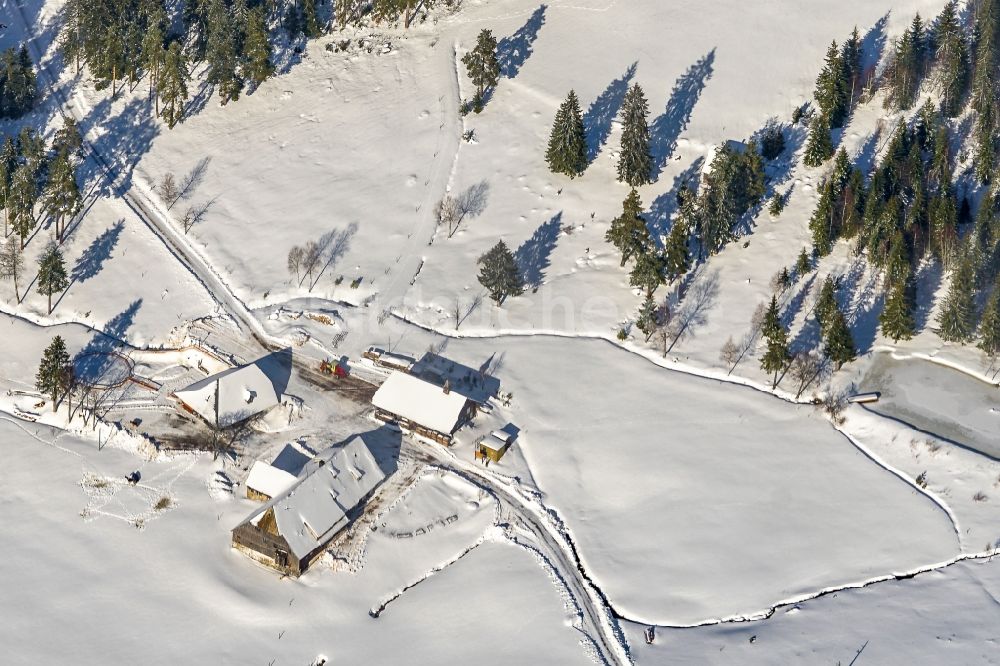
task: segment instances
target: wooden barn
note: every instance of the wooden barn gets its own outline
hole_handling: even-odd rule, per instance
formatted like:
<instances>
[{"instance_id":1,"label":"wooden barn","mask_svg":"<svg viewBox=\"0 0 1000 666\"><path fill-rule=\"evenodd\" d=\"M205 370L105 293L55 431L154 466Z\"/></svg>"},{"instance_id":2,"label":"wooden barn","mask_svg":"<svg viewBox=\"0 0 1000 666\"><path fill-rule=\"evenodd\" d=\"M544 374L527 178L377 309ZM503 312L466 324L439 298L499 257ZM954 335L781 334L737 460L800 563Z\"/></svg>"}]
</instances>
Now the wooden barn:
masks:
<instances>
[{"instance_id":1,"label":"wooden barn","mask_svg":"<svg viewBox=\"0 0 1000 666\"><path fill-rule=\"evenodd\" d=\"M514 436L505 430L494 430L488 437L484 437L476 443L475 456L477 460L484 459L488 459L493 462L498 463L513 443Z\"/></svg>"},{"instance_id":2,"label":"wooden barn","mask_svg":"<svg viewBox=\"0 0 1000 666\"><path fill-rule=\"evenodd\" d=\"M213 427L223 428L235 425L271 409L280 403L281 397L272 379L258 361L243 366L235 367L205 378L174 392L173 396L185 411L199 417Z\"/></svg>"},{"instance_id":3,"label":"wooden barn","mask_svg":"<svg viewBox=\"0 0 1000 666\"><path fill-rule=\"evenodd\" d=\"M475 415L475 403L467 397L449 389L448 385L441 387L409 374L394 372L378 389L372 399L376 418L387 423L394 423L404 430L412 432L445 445L451 445L454 434L463 424Z\"/></svg>"},{"instance_id":4,"label":"wooden barn","mask_svg":"<svg viewBox=\"0 0 1000 666\"><path fill-rule=\"evenodd\" d=\"M249 471L245 484L247 498L254 500L265 502L281 494L296 483L300 474L310 460L312 456L295 443L288 443L269 463L262 460L254 461Z\"/></svg>"},{"instance_id":5,"label":"wooden barn","mask_svg":"<svg viewBox=\"0 0 1000 666\"><path fill-rule=\"evenodd\" d=\"M326 547L362 510L364 505L386 476L361 438L356 436L341 447L324 452L309 461L295 484L260 507L232 530L232 546L253 559L290 576L298 577L323 553Z\"/></svg>"}]
</instances>

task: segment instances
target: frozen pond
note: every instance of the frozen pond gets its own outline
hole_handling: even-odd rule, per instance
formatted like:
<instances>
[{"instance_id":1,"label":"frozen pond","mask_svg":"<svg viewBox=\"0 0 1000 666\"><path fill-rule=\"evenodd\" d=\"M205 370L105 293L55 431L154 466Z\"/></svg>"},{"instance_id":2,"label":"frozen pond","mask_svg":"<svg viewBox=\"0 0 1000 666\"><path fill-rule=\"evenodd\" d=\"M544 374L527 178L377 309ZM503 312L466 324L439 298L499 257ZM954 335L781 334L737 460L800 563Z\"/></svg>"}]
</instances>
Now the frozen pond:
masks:
<instances>
[{"instance_id":1,"label":"frozen pond","mask_svg":"<svg viewBox=\"0 0 1000 666\"><path fill-rule=\"evenodd\" d=\"M875 355L871 368L860 385L860 391L881 391L880 401L867 406L874 412L904 421L917 428L970 447L995 458L1000 458L1000 390L986 383L947 367L920 359L895 359L888 352Z\"/></svg>"}]
</instances>

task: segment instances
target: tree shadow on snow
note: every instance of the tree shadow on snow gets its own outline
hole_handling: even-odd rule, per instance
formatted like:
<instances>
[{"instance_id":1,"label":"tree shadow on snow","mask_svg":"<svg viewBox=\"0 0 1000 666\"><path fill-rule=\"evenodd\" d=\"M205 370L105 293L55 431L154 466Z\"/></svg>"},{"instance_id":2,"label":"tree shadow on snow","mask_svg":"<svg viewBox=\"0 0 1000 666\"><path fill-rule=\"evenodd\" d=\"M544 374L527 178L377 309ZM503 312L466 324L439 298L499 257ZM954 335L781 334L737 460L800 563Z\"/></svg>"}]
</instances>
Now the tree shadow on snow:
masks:
<instances>
[{"instance_id":1,"label":"tree shadow on snow","mask_svg":"<svg viewBox=\"0 0 1000 666\"><path fill-rule=\"evenodd\" d=\"M697 192L700 177L704 164L704 156L699 156L683 171L675 176L673 183L670 189L657 196L651 204L647 216L647 225L653 238L662 239L667 235L672 227L671 218L678 208L679 203L677 198L685 183L693 192Z\"/></svg>"},{"instance_id":2,"label":"tree shadow on snow","mask_svg":"<svg viewBox=\"0 0 1000 666\"><path fill-rule=\"evenodd\" d=\"M106 260L110 258L113 250L117 243L124 228L124 220L120 220L107 229L94 239L77 260L71 272L71 281L76 282L84 282L94 277L101 271Z\"/></svg>"},{"instance_id":3,"label":"tree shadow on snow","mask_svg":"<svg viewBox=\"0 0 1000 666\"><path fill-rule=\"evenodd\" d=\"M650 124L650 149L653 159L653 176L658 177L667 161L676 149L677 143L682 132L686 129L699 98L713 72L715 50L714 48L690 67L676 82L667 103L665 111Z\"/></svg>"},{"instance_id":4,"label":"tree shadow on snow","mask_svg":"<svg viewBox=\"0 0 1000 666\"><path fill-rule=\"evenodd\" d=\"M512 79L516 77L524 64L532 54L534 43L545 20L546 4L541 4L531 15L525 25L520 28L511 36L502 38L497 44L497 56L502 76Z\"/></svg>"},{"instance_id":5,"label":"tree shadow on snow","mask_svg":"<svg viewBox=\"0 0 1000 666\"><path fill-rule=\"evenodd\" d=\"M561 228L562 212L560 211L550 219L539 226L530 238L523 243L515 252L515 258L522 271L526 287L536 290L542 284L545 274L545 270L550 266L550 256L556 245Z\"/></svg>"},{"instance_id":6,"label":"tree shadow on snow","mask_svg":"<svg viewBox=\"0 0 1000 666\"><path fill-rule=\"evenodd\" d=\"M637 62L633 62L621 77L612 81L606 89L594 101L589 107L583 117L588 149L587 155L589 162L593 162L605 144L610 134L613 121L618 114L626 93L637 70Z\"/></svg>"}]
</instances>

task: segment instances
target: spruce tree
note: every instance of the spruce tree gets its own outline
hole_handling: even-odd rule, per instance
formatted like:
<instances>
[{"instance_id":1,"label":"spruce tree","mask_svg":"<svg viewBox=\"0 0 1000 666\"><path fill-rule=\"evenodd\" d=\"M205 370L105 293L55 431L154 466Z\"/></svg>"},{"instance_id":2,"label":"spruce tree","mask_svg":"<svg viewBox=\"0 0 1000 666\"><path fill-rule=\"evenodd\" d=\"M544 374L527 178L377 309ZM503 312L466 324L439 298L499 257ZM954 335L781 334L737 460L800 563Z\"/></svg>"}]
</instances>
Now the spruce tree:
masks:
<instances>
[{"instance_id":1,"label":"spruce tree","mask_svg":"<svg viewBox=\"0 0 1000 666\"><path fill-rule=\"evenodd\" d=\"M38 292L47 296L48 300L48 313L52 314L52 295L66 289L69 284L64 260L61 252L56 244L50 243L40 257L37 281L38 285Z\"/></svg>"},{"instance_id":2,"label":"spruce tree","mask_svg":"<svg viewBox=\"0 0 1000 666\"><path fill-rule=\"evenodd\" d=\"M651 240L646 221L641 215L642 204L637 191L633 189L623 203L623 211L622 215L614 219L605 236L606 240L613 245L622 253L621 264L623 268L627 261L646 252L651 244Z\"/></svg>"},{"instance_id":3,"label":"spruce tree","mask_svg":"<svg viewBox=\"0 0 1000 666\"><path fill-rule=\"evenodd\" d=\"M183 121L186 101L188 93L187 86L188 72L186 59L182 51L180 43L175 41L168 48L157 84L158 95L163 104L161 114L170 129L178 123Z\"/></svg>"},{"instance_id":4,"label":"spruce tree","mask_svg":"<svg viewBox=\"0 0 1000 666\"><path fill-rule=\"evenodd\" d=\"M677 217L665 241L664 256L666 263L666 275L668 280L671 284L690 270L691 264L691 256L689 248L690 230L687 221L681 216Z\"/></svg>"},{"instance_id":5,"label":"spruce tree","mask_svg":"<svg viewBox=\"0 0 1000 666\"><path fill-rule=\"evenodd\" d=\"M963 254L952 273L949 289L937 319L939 336L944 340L954 342L966 342L972 339L976 329L975 273L971 251L967 249Z\"/></svg>"},{"instance_id":6,"label":"spruce tree","mask_svg":"<svg viewBox=\"0 0 1000 666\"><path fill-rule=\"evenodd\" d=\"M835 364L838 370L846 363L855 360L857 352L853 338L845 317L839 307L835 307L829 317L830 321L825 338L824 355Z\"/></svg>"},{"instance_id":7,"label":"spruce tree","mask_svg":"<svg viewBox=\"0 0 1000 666\"><path fill-rule=\"evenodd\" d=\"M797 276L801 278L811 272L812 268L812 261L805 247L803 247L796 261L795 268Z\"/></svg>"},{"instance_id":8,"label":"spruce tree","mask_svg":"<svg viewBox=\"0 0 1000 666\"><path fill-rule=\"evenodd\" d=\"M957 0L951 0L945 6L938 19L934 34L934 40L936 48L935 61L937 72L937 82L941 95L940 110L945 117L956 117L961 113L967 92L970 72L969 53L964 31L958 17Z\"/></svg>"},{"instance_id":9,"label":"spruce tree","mask_svg":"<svg viewBox=\"0 0 1000 666\"><path fill-rule=\"evenodd\" d=\"M244 84L237 72L237 54L235 40L235 31L223 0L210 0L208 15L208 34L206 56L208 71L206 79L210 84L219 86L220 104L224 105L233 100L237 100Z\"/></svg>"},{"instance_id":10,"label":"spruce tree","mask_svg":"<svg viewBox=\"0 0 1000 666\"><path fill-rule=\"evenodd\" d=\"M302 30L306 37L311 39L319 37L322 33L322 27L319 20L317 10L317 0L302 0Z\"/></svg>"},{"instance_id":11,"label":"spruce tree","mask_svg":"<svg viewBox=\"0 0 1000 666\"><path fill-rule=\"evenodd\" d=\"M838 307L836 299L836 285L833 279L828 275L821 286L814 309L814 315L824 336L832 320L832 314Z\"/></svg>"},{"instance_id":12,"label":"spruce tree","mask_svg":"<svg viewBox=\"0 0 1000 666\"><path fill-rule=\"evenodd\" d=\"M246 33L243 51L243 71L255 90L265 80L273 74L275 69L271 59L271 49L264 12L261 7L255 7L248 14Z\"/></svg>"},{"instance_id":13,"label":"spruce tree","mask_svg":"<svg viewBox=\"0 0 1000 666\"><path fill-rule=\"evenodd\" d=\"M478 263L482 265L478 278L480 283L488 290L492 299L500 306L508 296L517 296L522 294L524 290L524 283L522 274L511 251L502 239L490 250L479 258Z\"/></svg>"},{"instance_id":14,"label":"spruce tree","mask_svg":"<svg viewBox=\"0 0 1000 666\"><path fill-rule=\"evenodd\" d=\"M587 150L584 126L581 109L575 91L571 90L557 112L550 136L546 157L550 170L554 173L562 173L572 178L583 173L587 166Z\"/></svg>"},{"instance_id":15,"label":"spruce tree","mask_svg":"<svg viewBox=\"0 0 1000 666\"><path fill-rule=\"evenodd\" d=\"M997 280L984 308L979 328L980 341L977 346L990 358L994 358L1000 355L1000 280Z\"/></svg>"},{"instance_id":16,"label":"spruce tree","mask_svg":"<svg viewBox=\"0 0 1000 666\"><path fill-rule=\"evenodd\" d=\"M0 205L4 210L4 237L8 236L9 215L11 202L10 199L12 187L13 177L18 165L17 160L17 152L12 138L8 135L4 142L2 150L0 150Z\"/></svg>"},{"instance_id":17,"label":"spruce tree","mask_svg":"<svg viewBox=\"0 0 1000 666\"><path fill-rule=\"evenodd\" d=\"M845 64L841 57L836 41L828 48L825 64L818 77L816 83L815 97L821 113L827 117L831 128L837 128L842 127L848 112L849 106L847 82L845 78Z\"/></svg>"},{"instance_id":18,"label":"spruce tree","mask_svg":"<svg viewBox=\"0 0 1000 666\"><path fill-rule=\"evenodd\" d=\"M77 122L73 116L63 116L63 124L61 128L56 131L52 144L52 149L56 154L65 153L68 158L77 157L82 156L83 139Z\"/></svg>"},{"instance_id":19,"label":"spruce tree","mask_svg":"<svg viewBox=\"0 0 1000 666\"><path fill-rule=\"evenodd\" d=\"M658 324L657 319L657 305L649 294L645 299L639 311L636 321L636 325L645 336L647 342L655 331Z\"/></svg>"},{"instance_id":20,"label":"spruce tree","mask_svg":"<svg viewBox=\"0 0 1000 666\"><path fill-rule=\"evenodd\" d=\"M48 181L42 197L42 210L55 220L56 237L61 243L65 230L65 222L67 218L72 219L82 208L82 200L76 180L75 170L66 152L60 152L53 161L50 169Z\"/></svg>"},{"instance_id":21,"label":"spruce tree","mask_svg":"<svg viewBox=\"0 0 1000 666\"><path fill-rule=\"evenodd\" d=\"M761 367L764 371L774 375L772 388L777 386L779 374L787 365L791 358L787 339L788 333L780 318L776 297L772 295L772 300L765 314L761 331L767 341L766 350L761 359Z\"/></svg>"},{"instance_id":22,"label":"spruce tree","mask_svg":"<svg viewBox=\"0 0 1000 666\"><path fill-rule=\"evenodd\" d=\"M651 297L654 291L666 281L666 260L664 255L652 248L648 248L636 256L635 263L630 274L630 286L644 289L647 297Z\"/></svg>"},{"instance_id":23,"label":"spruce tree","mask_svg":"<svg viewBox=\"0 0 1000 666\"><path fill-rule=\"evenodd\" d=\"M991 180L995 165L996 143L996 108L994 99L989 99L981 103L977 117L975 130L976 138L976 149L974 161L976 179L983 184L988 184Z\"/></svg>"},{"instance_id":24,"label":"spruce tree","mask_svg":"<svg viewBox=\"0 0 1000 666\"><path fill-rule=\"evenodd\" d=\"M15 170L12 180L11 191L8 198L11 226L21 239L21 247L24 248L27 239L36 225L34 210L38 197L34 172L29 164L23 164Z\"/></svg>"},{"instance_id":25,"label":"spruce tree","mask_svg":"<svg viewBox=\"0 0 1000 666\"><path fill-rule=\"evenodd\" d=\"M949 187L942 191L931 200L929 207L930 245L933 254L947 270L954 250L957 237L957 204L953 189Z\"/></svg>"},{"instance_id":26,"label":"spruce tree","mask_svg":"<svg viewBox=\"0 0 1000 666\"><path fill-rule=\"evenodd\" d=\"M154 2L148 18L148 25L142 40L141 51L141 60L149 78L149 96L155 96L158 79L163 62L165 52L164 48L165 36L164 32L167 20L165 12L160 2ZM157 97L156 102L157 115L159 101Z\"/></svg>"},{"instance_id":27,"label":"spruce tree","mask_svg":"<svg viewBox=\"0 0 1000 666\"><path fill-rule=\"evenodd\" d=\"M55 408L59 392L63 386L65 373L70 363L70 358L62 337L56 335L44 351L36 376L36 389L41 392L52 396L53 410Z\"/></svg>"},{"instance_id":28,"label":"spruce tree","mask_svg":"<svg viewBox=\"0 0 1000 666\"><path fill-rule=\"evenodd\" d=\"M821 165L833 155L833 146L830 134L830 126L829 121L824 114L816 114L812 120L803 159L805 165L811 167L817 167Z\"/></svg>"},{"instance_id":29,"label":"spruce tree","mask_svg":"<svg viewBox=\"0 0 1000 666\"><path fill-rule=\"evenodd\" d=\"M853 97L861 86L862 66L862 40L856 25L850 37L843 44L840 56L845 77L845 86L848 92L848 106L853 102Z\"/></svg>"},{"instance_id":30,"label":"spruce tree","mask_svg":"<svg viewBox=\"0 0 1000 666\"><path fill-rule=\"evenodd\" d=\"M466 65L468 77L476 88L476 93L473 103L473 108L476 113L480 113L485 103L484 96L487 89L493 88L498 85L500 74L500 68L496 53L497 47L497 42L491 31L483 28L478 35L476 46L462 58L462 62Z\"/></svg>"},{"instance_id":31,"label":"spruce tree","mask_svg":"<svg viewBox=\"0 0 1000 666\"><path fill-rule=\"evenodd\" d=\"M915 332L915 321L913 315L913 303L910 295L911 287L908 279L892 283L889 289L884 308L879 317L881 330L884 335L897 343L900 339L909 340Z\"/></svg>"},{"instance_id":32,"label":"spruce tree","mask_svg":"<svg viewBox=\"0 0 1000 666\"><path fill-rule=\"evenodd\" d=\"M831 251L836 238L833 226L835 190L833 178L828 178L820 186L820 198L808 225L812 233L813 247L816 253L820 256L828 255Z\"/></svg>"},{"instance_id":33,"label":"spruce tree","mask_svg":"<svg viewBox=\"0 0 1000 666\"><path fill-rule=\"evenodd\" d=\"M997 47L998 29L1000 25L997 3L993 0L986 0L979 4L975 22L975 62L972 87L972 106L978 112L982 112L985 104L994 102L996 93L995 86L995 70L997 63Z\"/></svg>"},{"instance_id":34,"label":"spruce tree","mask_svg":"<svg viewBox=\"0 0 1000 666\"><path fill-rule=\"evenodd\" d=\"M648 104L642 89L638 84L634 84L626 94L622 106L621 115L623 127L621 141L621 149L617 169L619 181L627 183L634 188L651 182L652 159L649 147Z\"/></svg>"},{"instance_id":35,"label":"spruce tree","mask_svg":"<svg viewBox=\"0 0 1000 666\"><path fill-rule=\"evenodd\" d=\"M21 296L19 290L19 280L23 270L24 261L22 252L18 240L11 236L0 248L0 278L12 280L17 301L19 304L21 301Z\"/></svg>"}]
</instances>

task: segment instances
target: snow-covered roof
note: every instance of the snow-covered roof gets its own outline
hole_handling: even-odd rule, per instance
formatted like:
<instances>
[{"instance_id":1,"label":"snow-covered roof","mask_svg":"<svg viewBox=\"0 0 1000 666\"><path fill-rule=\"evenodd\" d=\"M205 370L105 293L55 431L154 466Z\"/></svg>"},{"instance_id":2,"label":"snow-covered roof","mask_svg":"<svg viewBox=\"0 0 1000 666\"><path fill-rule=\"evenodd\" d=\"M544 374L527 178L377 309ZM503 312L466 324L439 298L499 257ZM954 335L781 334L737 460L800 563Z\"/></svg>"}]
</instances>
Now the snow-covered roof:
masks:
<instances>
[{"instance_id":1,"label":"snow-covered roof","mask_svg":"<svg viewBox=\"0 0 1000 666\"><path fill-rule=\"evenodd\" d=\"M275 467L263 461L258 460L253 463L246 480L246 487L272 498L281 494L296 483L297 477L281 469Z\"/></svg>"},{"instance_id":2,"label":"snow-covered roof","mask_svg":"<svg viewBox=\"0 0 1000 666\"><path fill-rule=\"evenodd\" d=\"M280 398L271 379L256 362L247 365L231 368L198 381L181 390L176 391L174 395L208 422L212 424L216 423L215 402L216 389L218 386L218 426L223 427L229 426L268 410L280 403Z\"/></svg>"},{"instance_id":3,"label":"snow-covered roof","mask_svg":"<svg viewBox=\"0 0 1000 666\"><path fill-rule=\"evenodd\" d=\"M311 456L295 443L289 443L268 463L261 460L255 461L252 465L246 480L246 487L273 498L281 494L296 483L297 479L303 471Z\"/></svg>"},{"instance_id":4,"label":"snow-covered roof","mask_svg":"<svg viewBox=\"0 0 1000 666\"><path fill-rule=\"evenodd\" d=\"M267 511L273 508L278 533L286 540L293 554L299 558L303 558L327 542L348 523L347 513L356 506L384 480L385 476L374 457L361 439L356 436L341 447L323 452L310 461L297 483L262 506L243 522L256 525Z\"/></svg>"},{"instance_id":5,"label":"snow-covered roof","mask_svg":"<svg viewBox=\"0 0 1000 666\"><path fill-rule=\"evenodd\" d=\"M372 403L375 407L405 418L437 432L451 434L457 426L469 398L453 390L447 393L440 387L408 374L394 371L373 396Z\"/></svg>"}]
</instances>

